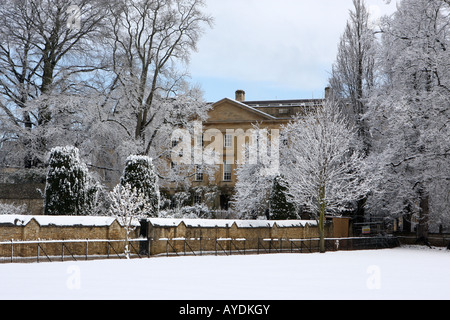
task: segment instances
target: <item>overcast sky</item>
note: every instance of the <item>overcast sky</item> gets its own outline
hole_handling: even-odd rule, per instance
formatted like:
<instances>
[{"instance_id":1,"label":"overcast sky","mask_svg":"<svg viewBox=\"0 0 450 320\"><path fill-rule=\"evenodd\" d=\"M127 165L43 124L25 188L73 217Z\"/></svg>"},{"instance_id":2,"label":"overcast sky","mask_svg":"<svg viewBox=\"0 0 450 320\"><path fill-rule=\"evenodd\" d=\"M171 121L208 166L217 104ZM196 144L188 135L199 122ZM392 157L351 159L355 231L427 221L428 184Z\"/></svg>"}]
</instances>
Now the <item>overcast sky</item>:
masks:
<instances>
[{"instance_id":1,"label":"overcast sky","mask_svg":"<svg viewBox=\"0 0 450 320\"><path fill-rule=\"evenodd\" d=\"M214 28L206 30L198 46L198 51L192 55L189 70L192 76L192 82L199 85L203 90L207 101L217 101L225 97L234 98L234 92L238 89L246 90L246 100L257 100L309 98L323 98L332 64L335 59L339 40L349 16L349 10L353 8L352 0L205 0L207 6L205 10L215 18ZM396 0L387 5L385 0L365 0L375 19L384 14L395 12Z\"/></svg>"}]
</instances>

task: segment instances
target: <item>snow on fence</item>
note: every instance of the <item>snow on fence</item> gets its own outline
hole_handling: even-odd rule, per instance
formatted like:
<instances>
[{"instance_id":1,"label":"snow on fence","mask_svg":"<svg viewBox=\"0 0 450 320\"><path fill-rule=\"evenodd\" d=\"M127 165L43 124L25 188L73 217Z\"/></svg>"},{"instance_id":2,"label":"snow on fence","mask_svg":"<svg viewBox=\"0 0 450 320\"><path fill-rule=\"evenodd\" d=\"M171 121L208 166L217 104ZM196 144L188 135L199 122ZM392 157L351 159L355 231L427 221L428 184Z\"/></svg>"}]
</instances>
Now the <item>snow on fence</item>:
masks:
<instances>
[{"instance_id":1,"label":"snow on fence","mask_svg":"<svg viewBox=\"0 0 450 320\"><path fill-rule=\"evenodd\" d=\"M131 254L132 258L150 258L151 244L157 242L164 244L165 250L152 256L181 256L192 255L196 256L209 255L237 255L287 253L313 253L319 251L319 238L300 239L268 238L249 239L245 238L169 238L149 239L142 238L129 240ZM72 261L115 258L124 260L127 256L124 254L125 240L89 239L83 240L49 240L27 241L0 241L0 263ZM326 251L360 250L390 248L399 246L398 238L391 236L373 237L325 238Z\"/></svg>"},{"instance_id":2,"label":"snow on fence","mask_svg":"<svg viewBox=\"0 0 450 320\"><path fill-rule=\"evenodd\" d=\"M302 253L317 252L319 245L317 221L291 220L281 221L247 220L166 219L160 218L152 218L135 222L136 231L130 243L131 254L135 257L146 257L164 255L247 254L254 254L296 252ZM0 216L0 262L57 261L102 258L125 258L124 250L126 245L124 228L116 219L109 217L64 217L26 216ZM395 246L398 241L390 237L360 238L350 237L350 228L348 219L328 219L326 226L326 247L327 251L381 248Z\"/></svg>"},{"instance_id":3,"label":"snow on fence","mask_svg":"<svg viewBox=\"0 0 450 320\"><path fill-rule=\"evenodd\" d=\"M165 251L153 255L160 256L179 256L192 255L196 256L207 255L235 255L258 254L287 253L310 253L319 252L319 238L299 239L277 238L259 238L255 239L237 238L161 238L150 241L159 243L165 247ZM359 237L337 238L325 238L325 246L327 251L360 250L390 248L397 247L399 243L396 237L390 236L380 236L376 237Z\"/></svg>"},{"instance_id":4,"label":"snow on fence","mask_svg":"<svg viewBox=\"0 0 450 320\"><path fill-rule=\"evenodd\" d=\"M94 239L77 239L75 240L47 240L25 241L19 241L13 240L0 242L0 263L27 262L38 262L71 261L114 258L125 259L126 257L124 251L126 240ZM129 240L129 245L131 253L131 257L143 257L141 253L144 246L142 244L147 244L147 239L133 239Z\"/></svg>"}]
</instances>

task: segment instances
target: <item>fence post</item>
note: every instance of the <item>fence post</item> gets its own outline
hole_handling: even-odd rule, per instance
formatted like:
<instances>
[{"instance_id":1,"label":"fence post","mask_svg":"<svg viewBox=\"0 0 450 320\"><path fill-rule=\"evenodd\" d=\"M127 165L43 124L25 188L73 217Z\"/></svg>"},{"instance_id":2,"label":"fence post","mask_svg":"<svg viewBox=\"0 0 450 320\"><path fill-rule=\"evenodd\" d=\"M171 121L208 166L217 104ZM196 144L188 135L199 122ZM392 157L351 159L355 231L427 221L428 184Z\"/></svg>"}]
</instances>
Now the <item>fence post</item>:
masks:
<instances>
[{"instance_id":1,"label":"fence post","mask_svg":"<svg viewBox=\"0 0 450 320\"><path fill-rule=\"evenodd\" d=\"M166 247L166 255L168 258L169 254L169 241L167 238Z\"/></svg>"},{"instance_id":2,"label":"fence post","mask_svg":"<svg viewBox=\"0 0 450 320\"><path fill-rule=\"evenodd\" d=\"M149 259L152 254L151 252L152 248L152 238L151 238L147 236L147 245L148 257Z\"/></svg>"},{"instance_id":3,"label":"fence post","mask_svg":"<svg viewBox=\"0 0 450 320\"><path fill-rule=\"evenodd\" d=\"M37 244L37 263L39 263L39 257L40 251L40 247L39 243L40 239L38 239Z\"/></svg>"},{"instance_id":4,"label":"fence post","mask_svg":"<svg viewBox=\"0 0 450 320\"><path fill-rule=\"evenodd\" d=\"M86 254L85 258L87 262L88 259L88 253L89 239L86 239L86 251L85 256Z\"/></svg>"},{"instance_id":5,"label":"fence post","mask_svg":"<svg viewBox=\"0 0 450 320\"><path fill-rule=\"evenodd\" d=\"M14 252L13 245L13 239L11 239L11 264L13 261Z\"/></svg>"}]
</instances>

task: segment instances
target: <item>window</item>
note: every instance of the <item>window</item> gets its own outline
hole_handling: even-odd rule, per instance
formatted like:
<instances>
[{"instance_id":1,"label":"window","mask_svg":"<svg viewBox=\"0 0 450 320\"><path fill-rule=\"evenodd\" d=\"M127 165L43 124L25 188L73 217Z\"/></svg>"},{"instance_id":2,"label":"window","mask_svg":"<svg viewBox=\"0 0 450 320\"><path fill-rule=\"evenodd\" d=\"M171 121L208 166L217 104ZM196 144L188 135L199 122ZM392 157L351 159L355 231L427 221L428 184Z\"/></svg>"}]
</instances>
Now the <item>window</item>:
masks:
<instances>
[{"instance_id":1,"label":"window","mask_svg":"<svg viewBox=\"0 0 450 320\"><path fill-rule=\"evenodd\" d=\"M232 165L225 162L224 161L223 170L223 180L226 181L231 181Z\"/></svg>"},{"instance_id":2,"label":"window","mask_svg":"<svg viewBox=\"0 0 450 320\"><path fill-rule=\"evenodd\" d=\"M172 148L176 148L179 144L180 141L178 140L172 140L171 143ZM181 157L179 158L183 157L183 149L180 149L179 154L178 152L178 157Z\"/></svg>"},{"instance_id":3,"label":"window","mask_svg":"<svg viewBox=\"0 0 450 320\"><path fill-rule=\"evenodd\" d=\"M195 193L194 196L194 205L197 204L201 204L202 200L202 195L200 194Z\"/></svg>"},{"instance_id":4,"label":"window","mask_svg":"<svg viewBox=\"0 0 450 320\"><path fill-rule=\"evenodd\" d=\"M200 166L197 165L196 167L195 180L196 181L203 181L203 173Z\"/></svg>"},{"instance_id":5,"label":"window","mask_svg":"<svg viewBox=\"0 0 450 320\"><path fill-rule=\"evenodd\" d=\"M233 135L229 134L225 134L224 145L224 147L229 148L233 147L232 146L233 139Z\"/></svg>"}]
</instances>

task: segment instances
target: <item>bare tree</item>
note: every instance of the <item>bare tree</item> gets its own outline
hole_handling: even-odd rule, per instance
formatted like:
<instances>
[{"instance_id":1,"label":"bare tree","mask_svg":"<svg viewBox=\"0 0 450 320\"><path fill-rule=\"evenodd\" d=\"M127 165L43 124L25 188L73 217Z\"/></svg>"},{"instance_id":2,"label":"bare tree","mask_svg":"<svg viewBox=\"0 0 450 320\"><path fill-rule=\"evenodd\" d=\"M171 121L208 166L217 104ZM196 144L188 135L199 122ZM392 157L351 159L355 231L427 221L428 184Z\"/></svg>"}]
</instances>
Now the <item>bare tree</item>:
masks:
<instances>
[{"instance_id":1,"label":"bare tree","mask_svg":"<svg viewBox=\"0 0 450 320\"><path fill-rule=\"evenodd\" d=\"M364 143L363 147L366 154L369 152L370 144L368 137L368 127L364 124L363 115L366 111L364 104L371 89L374 85L375 59L375 51L376 47L375 32L370 26L370 17L364 0L353 0L354 10L350 11L350 16L338 47L338 52L335 63L333 64L331 77L329 81L335 98L345 99L352 109L344 111L350 115L350 120L354 122L361 138Z\"/></svg>"},{"instance_id":2,"label":"bare tree","mask_svg":"<svg viewBox=\"0 0 450 320\"><path fill-rule=\"evenodd\" d=\"M60 0L21 0L7 1L1 0L0 5L0 22L2 26L0 33L0 94L2 98L0 102L0 107L3 112L2 124L10 131L10 136L23 146L26 155L25 166L30 167L37 160L30 149L47 149L41 132L34 131L37 127L51 126L52 117L49 104L40 98L74 90L74 78L83 76L99 68L93 57L95 40L102 28L101 24L105 13L104 7L101 0L78 0L71 3ZM79 19L75 25L70 19Z\"/></svg>"},{"instance_id":3,"label":"bare tree","mask_svg":"<svg viewBox=\"0 0 450 320\"><path fill-rule=\"evenodd\" d=\"M203 0L128 0L109 2L109 20L112 30L109 40L111 48L112 69L114 74L114 80L111 86L111 97L114 97L114 91L119 94L115 105L117 113L131 113L134 118L131 123L131 127L119 119L114 119L123 130L127 126L127 133L140 143L140 154L149 154L159 130L169 123L191 118L204 106L198 97L193 96L192 91L186 88L185 78L186 72L179 72L181 64L189 61L190 53L195 50L199 38L203 31L203 24L212 25L212 18L202 13ZM182 91L185 97L191 97L189 101L176 101Z\"/></svg>"}]
</instances>

